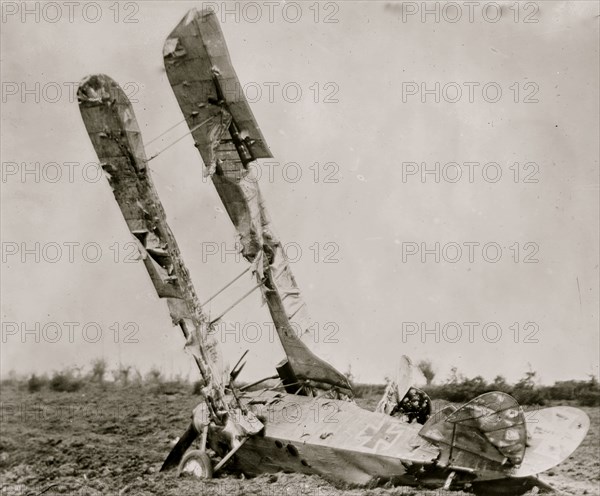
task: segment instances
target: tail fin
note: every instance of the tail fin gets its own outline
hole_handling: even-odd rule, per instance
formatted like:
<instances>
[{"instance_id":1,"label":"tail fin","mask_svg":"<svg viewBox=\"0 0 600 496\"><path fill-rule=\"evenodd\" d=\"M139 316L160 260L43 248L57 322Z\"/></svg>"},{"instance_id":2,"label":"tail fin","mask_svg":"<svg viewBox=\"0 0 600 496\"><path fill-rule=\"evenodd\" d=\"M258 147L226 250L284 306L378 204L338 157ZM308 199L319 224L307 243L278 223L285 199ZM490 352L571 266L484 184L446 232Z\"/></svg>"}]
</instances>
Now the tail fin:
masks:
<instances>
[{"instance_id":1,"label":"tail fin","mask_svg":"<svg viewBox=\"0 0 600 496\"><path fill-rule=\"evenodd\" d=\"M521 463L524 457L527 439L526 425L523 411L515 399L507 394L499 392L484 393L458 409L447 408L430 418L420 432L421 436L441 448L440 464L459 469L474 470L480 472L489 471L509 475L510 470Z\"/></svg>"}]
</instances>

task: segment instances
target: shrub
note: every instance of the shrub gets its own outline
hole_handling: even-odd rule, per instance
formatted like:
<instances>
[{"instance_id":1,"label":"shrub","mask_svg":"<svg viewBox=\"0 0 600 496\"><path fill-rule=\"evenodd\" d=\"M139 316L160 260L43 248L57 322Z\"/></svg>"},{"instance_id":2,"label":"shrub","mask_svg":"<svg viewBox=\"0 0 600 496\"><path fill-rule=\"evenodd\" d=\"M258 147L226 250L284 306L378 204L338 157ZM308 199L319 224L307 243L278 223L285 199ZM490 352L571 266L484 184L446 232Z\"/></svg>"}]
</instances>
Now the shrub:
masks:
<instances>
[{"instance_id":1,"label":"shrub","mask_svg":"<svg viewBox=\"0 0 600 496\"><path fill-rule=\"evenodd\" d=\"M132 367L130 366L126 366L120 365L118 369L111 371L115 382L125 386L129 384L129 378Z\"/></svg>"},{"instance_id":2,"label":"shrub","mask_svg":"<svg viewBox=\"0 0 600 496\"><path fill-rule=\"evenodd\" d=\"M589 391L585 391L581 393L578 399L580 405L593 407L600 406L600 391L595 391L591 390Z\"/></svg>"},{"instance_id":3,"label":"shrub","mask_svg":"<svg viewBox=\"0 0 600 496\"><path fill-rule=\"evenodd\" d=\"M508 384L506 380L503 376L499 375L498 375L490 385L491 390L496 391L504 392L505 393L510 394L512 390L512 385Z\"/></svg>"},{"instance_id":4,"label":"shrub","mask_svg":"<svg viewBox=\"0 0 600 496\"><path fill-rule=\"evenodd\" d=\"M80 389L82 385L82 381L78 378L77 379L71 371L62 371L58 372L55 372L49 382L49 386L52 391L61 392L72 392L76 391Z\"/></svg>"},{"instance_id":5,"label":"shrub","mask_svg":"<svg viewBox=\"0 0 600 496\"><path fill-rule=\"evenodd\" d=\"M427 386L431 385L435 376L434 368L430 360L421 360L417 365L420 370L423 374L426 380Z\"/></svg>"},{"instance_id":6,"label":"shrub","mask_svg":"<svg viewBox=\"0 0 600 496\"><path fill-rule=\"evenodd\" d=\"M383 395L386 386L381 384L359 384L354 384L353 388L354 396L357 398L363 398L367 399L375 396L380 397Z\"/></svg>"},{"instance_id":7,"label":"shrub","mask_svg":"<svg viewBox=\"0 0 600 496\"><path fill-rule=\"evenodd\" d=\"M524 405L538 405L543 406L547 404L548 397L546 392L543 388L537 387L530 387L532 388L517 387L516 385L512 392L512 396L516 399L519 404Z\"/></svg>"},{"instance_id":8,"label":"shrub","mask_svg":"<svg viewBox=\"0 0 600 496\"><path fill-rule=\"evenodd\" d=\"M103 358L99 358L92 361L91 379L96 382L103 383L104 379L107 369L107 362Z\"/></svg>"},{"instance_id":9,"label":"shrub","mask_svg":"<svg viewBox=\"0 0 600 496\"><path fill-rule=\"evenodd\" d=\"M492 391L500 391L511 395L522 405L537 405L544 406L550 401L562 402L571 400L581 406L600 406L600 383L594 375L587 381L570 380L556 382L551 386L545 386L536 384L537 373L530 369L524 375L515 385L509 384L503 376L499 375L490 383L486 382L483 377L479 376L468 378L462 375L456 367L452 367L450 374L445 384L428 384L422 388L433 400L444 400L456 403L465 403L484 393ZM359 398L368 398L372 396L382 396L384 385L364 384L356 384L354 388L355 396ZM433 368L431 362L418 364L421 369L429 367Z\"/></svg>"},{"instance_id":10,"label":"shrub","mask_svg":"<svg viewBox=\"0 0 600 496\"><path fill-rule=\"evenodd\" d=\"M37 375L33 373L27 382L27 390L31 393L39 391L46 385L48 381L46 377L41 377L35 376Z\"/></svg>"},{"instance_id":11,"label":"shrub","mask_svg":"<svg viewBox=\"0 0 600 496\"><path fill-rule=\"evenodd\" d=\"M151 383L157 383L161 382L162 376L162 372L157 367L153 366L147 374L146 377L146 381L150 382Z\"/></svg>"}]
</instances>

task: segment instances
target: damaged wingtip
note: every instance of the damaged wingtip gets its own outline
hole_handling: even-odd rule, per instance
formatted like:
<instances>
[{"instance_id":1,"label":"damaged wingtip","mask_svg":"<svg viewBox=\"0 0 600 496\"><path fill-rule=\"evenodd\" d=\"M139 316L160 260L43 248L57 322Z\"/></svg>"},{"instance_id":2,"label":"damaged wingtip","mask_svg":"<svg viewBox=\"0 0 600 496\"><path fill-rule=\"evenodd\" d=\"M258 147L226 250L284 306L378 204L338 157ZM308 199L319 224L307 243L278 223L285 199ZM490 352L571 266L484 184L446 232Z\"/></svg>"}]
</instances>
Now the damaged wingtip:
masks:
<instances>
[{"instance_id":1,"label":"damaged wingtip","mask_svg":"<svg viewBox=\"0 0 600 496\"><path fill-rule=\"evenodd\" d=\"M186 25L191 23L198 15L198 9L194 7L187 12L182 22Z\"/></svg>"},{"instance_id":2,"label":"damaged wingtip","mask_svg":"<svg viewBox=\"0 0 600 496\"><path fill-rule=\"evenodd\" d=\"M119 86L113 79L102 73L85 76L79 83L77 93L77 97L79 104L86 103L100 103L111 100L111 96L112 90Z\"/></svg>"},{"instance_id":3,"label":"damaged wingtip","mask_svg":"<svg viewBox=\"0 0 600 496\"><path fill-rule=\"evenodd\" d=\"M205 8L199 9L194 7L189 10L183 18L180 24L184 25L188 25L196 19L202 21L211 16L215 15L215 11L210 8Z\"/></svg>"}]
</instances>

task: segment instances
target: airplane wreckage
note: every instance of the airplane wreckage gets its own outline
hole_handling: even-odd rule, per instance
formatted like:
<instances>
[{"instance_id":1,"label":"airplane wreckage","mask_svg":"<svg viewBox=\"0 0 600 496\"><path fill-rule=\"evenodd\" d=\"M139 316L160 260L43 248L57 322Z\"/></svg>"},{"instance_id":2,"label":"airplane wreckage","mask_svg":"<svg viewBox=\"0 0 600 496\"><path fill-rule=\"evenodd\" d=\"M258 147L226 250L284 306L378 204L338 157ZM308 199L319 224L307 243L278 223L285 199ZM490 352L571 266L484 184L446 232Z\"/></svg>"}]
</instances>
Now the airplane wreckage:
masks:
<instances>
[{"instance_id":1,"label":"airplane wreckage","mask_svg":"<svg viewBox=\"0 0 600 496\"><path fill-rule=\"evenodd\" d=\"M473 491L477 494L521 494L534 487L552 489L535 476L565 460L582 442L590 425L586 414L572 407L555 407L538 410L529 419L514 398L502 392L488 392L459 407L449 406L433 414L428 396L412 386L413 365L403 356L397 379L389 384L375 412L362 409L353 401L352 387L346 377L311 351L308 312L280 243L271 226L252 167L254 160L273 157L239 85L218 21L211 11L190 10L167 38L163 52L167 76L209 176L239 236L243 255L256 281L252 290L260 288L286 356L276 367L277 375L247 386L234 384L244 364L241 359L229 374L224 372L214 324L203 311L153 183L139 128L131 104L118 84L106 75L87 76L78 87L78 102L84 124L126 223L138 245L145 266L159 297L166 300L174 325L180 327L186 340L185 349L194 357L203 381L202 400L193 412L191 422L166 459L161 470L177 469L207 479L226 464L247 475L281 471L320 475L337 483L366 484L377 480L403 485ZM259 389L269 379L278 383Z\"/></svg>"}]
</instances>

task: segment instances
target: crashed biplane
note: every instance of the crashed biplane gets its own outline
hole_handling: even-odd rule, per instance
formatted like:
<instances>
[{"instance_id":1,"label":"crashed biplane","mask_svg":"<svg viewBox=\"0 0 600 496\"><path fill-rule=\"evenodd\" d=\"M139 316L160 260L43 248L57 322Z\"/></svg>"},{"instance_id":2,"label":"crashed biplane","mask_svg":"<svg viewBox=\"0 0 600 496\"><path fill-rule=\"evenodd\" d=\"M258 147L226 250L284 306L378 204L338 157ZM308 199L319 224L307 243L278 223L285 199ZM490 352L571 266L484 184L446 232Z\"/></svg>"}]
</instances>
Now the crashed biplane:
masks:
<instances>
[{"instance_id":1,"label":"crashed biplane","mask_svg":"<svg viewBox=\"0 0 600 496\"><path fill-rule=\"evenodd\" d=\"M85 126L127 225L139 247L143 262L159 297L166 300L174 325L180 327L203 380L202 400L193 412L191 422L164 462L162 470L175 469L207 479L226 464L248 475L281 471L320 475L333 481L362 484L377 480L415 486L470 490L480 494L520 494L535 486L549 488L535 476L563 461L576 449L587 433L590 421L583 411L568 407L545 408L527 415L513 398L502 392L489 392L458 408L451 405L433 414L428 396L412 386L413 365L403 357L396 380L389 385L375 412L362 409L353 400L352 386L345 376L310 350L311 326L306 306L279 241L272 228L252 166L256 160L273 157L242 92L219 25L212 11L189 11L165 41L163 55L169 81L204 164L204 173L209 175L240 238L242 253L267 305L286 356L276 367L276 383L260 389L260 382L239 388L235 382L243 366L242 359L229 373L225 371L218 346L216 322L205 315L151 179L146 154L132 106L119 85L106 75L87 76L79 85L78 102Z\"/></svg>"}]
</instances>

